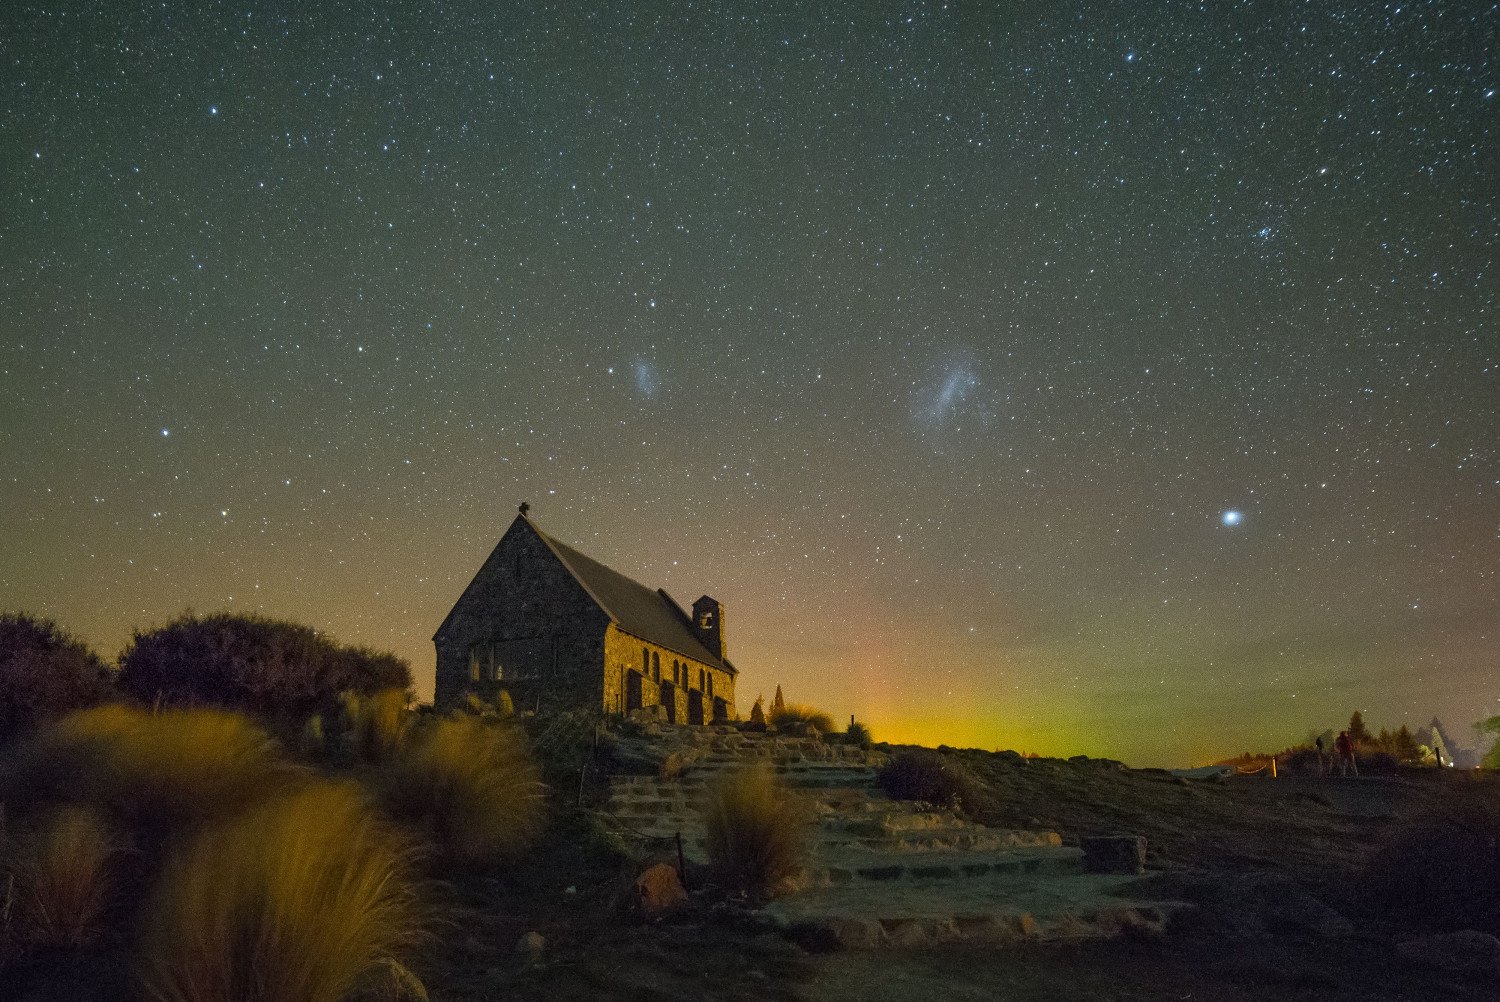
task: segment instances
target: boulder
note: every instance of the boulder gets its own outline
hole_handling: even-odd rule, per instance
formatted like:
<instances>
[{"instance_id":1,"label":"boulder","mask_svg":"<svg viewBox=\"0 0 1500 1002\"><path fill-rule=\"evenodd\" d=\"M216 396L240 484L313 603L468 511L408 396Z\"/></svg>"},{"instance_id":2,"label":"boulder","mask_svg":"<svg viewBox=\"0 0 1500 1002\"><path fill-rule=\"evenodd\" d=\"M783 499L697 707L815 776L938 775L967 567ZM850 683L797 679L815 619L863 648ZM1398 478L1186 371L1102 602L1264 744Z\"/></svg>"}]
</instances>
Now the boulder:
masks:
<instances>
[{"instance_id":1,"label":"boulder","mask_svg":"<svg viewBox=\"0 0 1500 1002\"><path fill-rule=\"evenodd\" d=\"M646 870L635 880L636 903L638 911L646 918L657 918L685 905L688 901L688 896L675 867L666 863L657 863Z\"/></svg>"},{"instance_id":2,"label":"boulder","mask_svg":"<svg viewBox=\"0 0 1500 1002\"><path fill-rule=\"evenodd\" d=\"M1500 938L1474 930L1464 930L1456 932L1419 937L1396 944L1400 955L1411 961L1450 972L1484 974L1500 977Z\"/></svg>"},{"instance_id":3,"label":"boulder","mask_svg":"<svg viewBox=\"0 0 1500 1002\"><path fill-rule=\"evenodd\" d=\"M1095 873L1140 874L1145 871L1146 840L1143 836L1123 835L1087 836L1081 838L1081 847L1084 853L1083 865L1086 871Z\"/></svg>"},{"instance_id":4,"label":"boulder","mask_svg":"<svg viewBox=\"0 0 1500 1002\"><path fill-rule=\"evenodd\" d=\"M536 961L546 949L546 938L536 931L529 931L518 940L514 951L530 962Z\"/></svg>"}]
</instances>

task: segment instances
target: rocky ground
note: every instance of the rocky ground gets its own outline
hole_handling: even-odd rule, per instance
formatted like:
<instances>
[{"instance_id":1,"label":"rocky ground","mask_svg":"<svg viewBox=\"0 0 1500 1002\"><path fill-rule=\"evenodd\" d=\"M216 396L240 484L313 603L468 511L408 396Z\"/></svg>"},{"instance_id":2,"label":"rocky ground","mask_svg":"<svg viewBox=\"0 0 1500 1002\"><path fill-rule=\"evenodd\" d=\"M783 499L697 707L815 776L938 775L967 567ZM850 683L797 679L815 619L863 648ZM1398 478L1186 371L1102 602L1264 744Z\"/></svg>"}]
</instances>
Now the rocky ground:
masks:
<instances>
[{"instance_id":1,"label":"rocky ground","mask_svg":"<svg viewBox=\"0 0 1500 1002\"><path fill-rule=\"evenodd\" d=\"M1372 911L1361 897L1361 872L1392 827L1438 803L1458 777L1435 771L1347 780L1284 777L1189 780L1103 761L1024 759L1010 754L944 750L982 779L984 794L964 818L888 803L869 781L879 758L795 741L774 745L668 735L644 755L639 745L617 750L616 769L646 774L597 786L593 810L568 811L563 833L524 870L493 878L454 875L445 892L458 917L440 934L424 971L435 1000L540 997L614 999L1265 999L1491 999L1500 995L1500 961L1484 938L1423 939L1445 930L1438 902L1429 913L1398 915ZM683 830L691 885L696 838L690 814L694 785L746 758L765 757L821 807L809 889L768 910L748 910L700 892L686 908L650 923L626 914L642 864L613 855L619 829L597 819L627 819L633 850L673 859L674 839L652 844L648 837ZM1148 870L1139 878L1087 875L1076 866L1083 837L1118 832L1146 837ZM871 920L845 936L788 935L808 916L831 928L862 909ZM967 872L957 861L990 865ZM1011 865L1034 857L1045 866Z\"/></svg>"}]
</instances>

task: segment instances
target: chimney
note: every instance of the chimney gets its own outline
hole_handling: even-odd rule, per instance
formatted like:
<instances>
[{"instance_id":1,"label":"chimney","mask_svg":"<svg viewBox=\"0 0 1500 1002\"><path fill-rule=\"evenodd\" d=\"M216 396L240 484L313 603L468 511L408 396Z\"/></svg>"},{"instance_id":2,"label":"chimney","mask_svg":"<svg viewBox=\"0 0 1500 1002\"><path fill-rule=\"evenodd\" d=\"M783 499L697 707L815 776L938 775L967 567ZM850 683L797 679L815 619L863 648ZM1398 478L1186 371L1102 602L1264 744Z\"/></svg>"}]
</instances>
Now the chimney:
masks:
<instances>
[{"instance_id":1,"label":"chimney","mask_svg":"<svg viewBox=\"0 0 1500 1002\"><path fill-rule=\"evenodd\" d=\"M694 633L707 649L721 661L726 660L727 647L724 639L723 606L710 596L704 595L694 602L692 608Z\"/></svg>"}]
</instances>

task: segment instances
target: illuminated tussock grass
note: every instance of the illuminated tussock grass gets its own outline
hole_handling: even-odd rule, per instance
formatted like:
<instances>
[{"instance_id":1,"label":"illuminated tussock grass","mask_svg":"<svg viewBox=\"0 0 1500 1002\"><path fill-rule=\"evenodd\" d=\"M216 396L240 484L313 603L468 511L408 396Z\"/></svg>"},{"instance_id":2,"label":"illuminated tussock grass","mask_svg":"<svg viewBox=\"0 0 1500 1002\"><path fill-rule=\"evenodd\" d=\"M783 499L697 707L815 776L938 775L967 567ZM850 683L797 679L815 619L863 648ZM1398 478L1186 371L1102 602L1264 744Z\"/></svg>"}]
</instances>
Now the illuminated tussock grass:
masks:
<instances>
[{"instance_id":1,"label":"illuminated tussock grass","mask_svg":"<svg viewBox=\"0 0 1500 1002\"><path fill-rule=\"evenodd\" d=\"M22 799L56 800L96 805L133 824L163 832L221 816L278 789L296 774L271 737L246 717L223 710L170 710L154 714L116 704L72 713L22 749L0 792Z\"/></svg>"},{"instance_id":2,"label":"illuminated tussock grass","mask_svg":"<svg viewBox=\"0 0 1500 1002\"><path fill-rule=\"evenodd\" d=\"M266 801L230 819L208 827L167 857L144 911L141 977L146 997L167 1002L283 1002L339 1002L357 993L426 998L421 984L401 962L420 937L423 918L414 888L412 847L371 813L355 785L319 782Z\"/></svg>"},{"instance_id":3,"label":"illuminated tussock grass","mask_svg":"<svg viewBox=\"0 0 1500 1002\"><path fill-rule=\"evenodd\" d=\"M410 697L407 691L393 688L362 696L352 692L344 692L341 697L349 727L348 738L350 749L357 760L370 763L385 761L399 750L408 731L411 715L409 709Z\"/></svg>"},{"instance_id":4,"label":"illuminated tussock grass","mask_svg":"<svg viewBox=\"0 0 1500 1002\"><path fill-rule=\"evenodd\" d=\"M383 781L383 800L392 815L428 833L438 851L453 861L500 861L517 856L535 842L546 823L544 789L538 769L518 728L461 715L434 722L410 742L402 755L389 766Z\"/></svg>"},{"instance_id":5,"label":"illuminated tussock grass","mask_svg":"<svg viewBox=\"0 0 1500 1002\"><path fill-rule=\"evenodd\" d=\"M111 895L111 862L117 851L115 835L96 812L80 807L59 807L29 818L22 829L4 840L0 853L0 911L5 943L12 951L75 949L92 945L104 930L104 915Z\"/></svg>"},{"instance_id":6,"label":"illuminated tussock grass","mask_svg":"<svg viewBox=\"0 0 1500 1002\"><path fill-rule=\"evenodd\" d=\"M710 787L703 808L709 859L727 886L757 897L773 896L791 887L803 869L807 854L808 820L804 804L778 783L769 767L761 765L729 774Z\"/></svg>"},{"instance_id":7,"label":"illuminated tussock grass","mask_svg":"<svg viewBox=\"0 0 1500 1002\"><path fill-rule=\"evenodd\" d=\"M771 724L781 730L791 725L802 724L815 728L820 734L830 734L837 729L831 716L825 712L809 706L794 704L788 704L777 710L773 710L770 719Z\"/></svg>"}]
</instances>

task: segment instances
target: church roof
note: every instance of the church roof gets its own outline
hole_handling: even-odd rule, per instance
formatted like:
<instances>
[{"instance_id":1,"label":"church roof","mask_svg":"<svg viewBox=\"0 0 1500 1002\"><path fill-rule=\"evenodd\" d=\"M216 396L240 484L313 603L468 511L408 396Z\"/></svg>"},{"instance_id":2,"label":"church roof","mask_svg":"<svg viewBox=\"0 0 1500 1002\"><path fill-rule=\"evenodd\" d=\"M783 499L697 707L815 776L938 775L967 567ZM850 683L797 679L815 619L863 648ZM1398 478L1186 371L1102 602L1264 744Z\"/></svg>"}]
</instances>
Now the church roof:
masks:
<instances>
[{"instance_id":1,"label":"church roof","mask_svg":"<svg viewBox=\"0 0 1500 1002\"><path fill-rule=\"evenodd\" d=\"M676 652L694 660L736 674L736 668L712 653L692 631L690 618L664 590L653 590L544 533L528 517L527 522L619 629L640 639Z\"/></svg>"}]
</instances>

